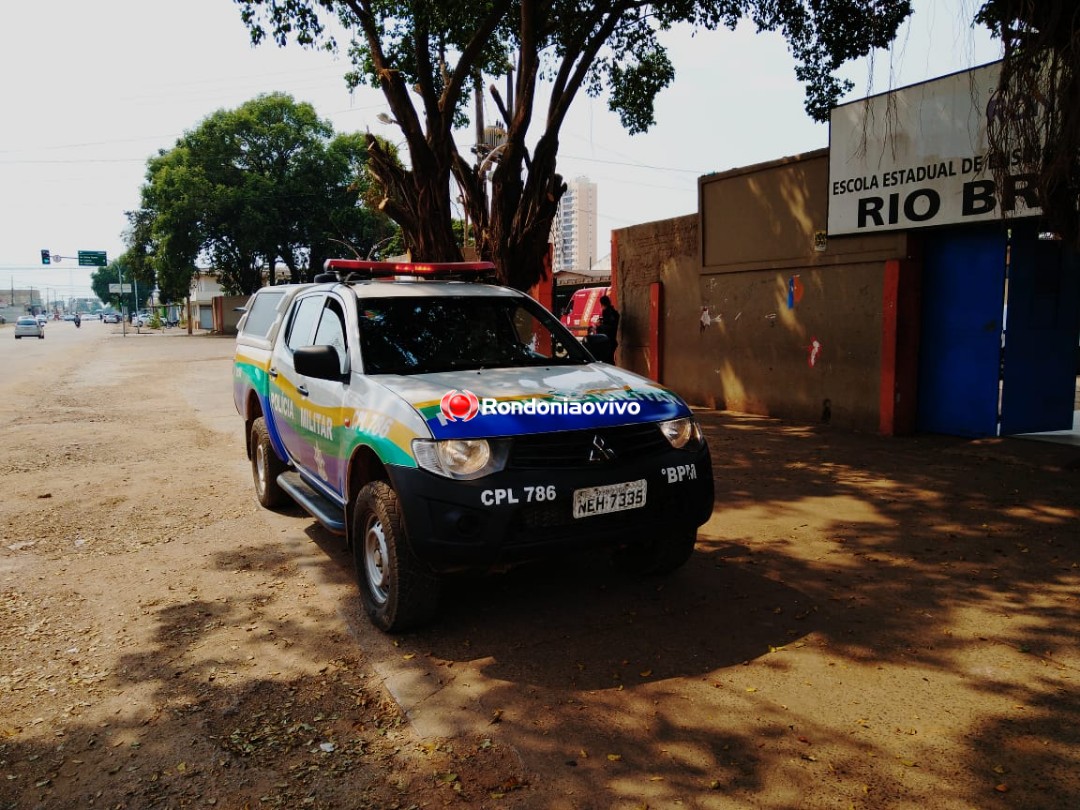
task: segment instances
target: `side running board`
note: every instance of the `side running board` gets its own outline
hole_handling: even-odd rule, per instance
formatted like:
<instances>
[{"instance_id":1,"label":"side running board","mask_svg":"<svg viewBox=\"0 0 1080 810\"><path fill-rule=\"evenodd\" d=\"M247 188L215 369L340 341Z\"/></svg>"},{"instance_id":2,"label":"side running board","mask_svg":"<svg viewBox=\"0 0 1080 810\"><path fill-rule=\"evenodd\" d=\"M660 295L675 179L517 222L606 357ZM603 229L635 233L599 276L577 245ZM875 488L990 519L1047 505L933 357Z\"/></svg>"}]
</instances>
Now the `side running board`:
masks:
<instances>
[{"instance_id":1,"label":"side running board","mask_svg":"<svg viewBox=\"0 0 1080 810\"><path fill-rule=\"evenodd\" d=\"M346 531L343 511L340 506L334 503L308 485L296 471L288 471L278 476L277 483L293 500L329 531L338 535L345 535Z\"/></svg>"}]
</instances>

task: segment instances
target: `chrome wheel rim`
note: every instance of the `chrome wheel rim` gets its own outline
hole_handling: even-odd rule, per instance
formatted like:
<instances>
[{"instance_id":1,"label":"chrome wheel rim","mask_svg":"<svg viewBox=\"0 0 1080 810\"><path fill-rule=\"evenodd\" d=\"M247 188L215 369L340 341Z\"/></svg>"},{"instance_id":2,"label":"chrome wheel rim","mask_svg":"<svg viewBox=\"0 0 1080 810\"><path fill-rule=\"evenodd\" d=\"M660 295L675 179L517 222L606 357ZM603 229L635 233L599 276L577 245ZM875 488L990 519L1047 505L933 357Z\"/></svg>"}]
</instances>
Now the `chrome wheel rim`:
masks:
<instances>
[{"instance_id":1,"label":"chrome wheel rim","mask_svg":"<svg viewBox=\"0 0 1080 810\"><path fill-rule=\"evenodd\" d=\"M255 457L256 483L259 489L260 494L266 492L268 483L267 479L268 473L268 468L266 456L266 450L263 444L259 443L256 448Z\"/></svg>"},{"instance_id":2,"label":"chrome wheel rim","mask_svg":"<svg viewBox=\"0 0 1080 810\"><path fill-rule=\"evenodd\" d=\"M389 597L388 567L387 562L389 558L388 549L385 532L381 523L375 515L370 515L367 522L364 538L364 562L365 574L371 596L380 605L385 604Z\"/></svg>"}]
</instances>

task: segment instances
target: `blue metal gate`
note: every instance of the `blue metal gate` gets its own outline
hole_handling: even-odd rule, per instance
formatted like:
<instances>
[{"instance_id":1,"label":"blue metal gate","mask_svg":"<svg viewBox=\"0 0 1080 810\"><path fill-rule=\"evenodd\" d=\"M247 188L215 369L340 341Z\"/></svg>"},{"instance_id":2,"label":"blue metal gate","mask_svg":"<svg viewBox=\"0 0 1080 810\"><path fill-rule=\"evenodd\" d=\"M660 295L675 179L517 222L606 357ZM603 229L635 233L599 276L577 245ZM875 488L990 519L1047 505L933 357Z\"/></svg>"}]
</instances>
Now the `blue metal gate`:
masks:
<instances>
[{"instance_id":1,"label":"blue metal gate","mask_svg":"<svg viewBox=\"0 0 1080 810\"><path fill-rule=\"evenodd\" d=\"M1008 309L1005 336L1001 429L1002 435L1071 429L1073 420L1079 323L1077 302L1080 297L1080 263L1076 254L1059 241L1039 239L1034 223L1014 227L1010 246Z\"/></svg>"},{"instance_id":2,"label":"blue metal gate","mask_svg":"<svg viewBox=\"0 0 1080 810\"><path fill-rule=\"evenodd\" d=\"M999 378L1007 237L1003 227L970 227L927 233L924 244L917 420L918 431L967 436L988 436L997 435Z\"/></svg>"}]
</instances>

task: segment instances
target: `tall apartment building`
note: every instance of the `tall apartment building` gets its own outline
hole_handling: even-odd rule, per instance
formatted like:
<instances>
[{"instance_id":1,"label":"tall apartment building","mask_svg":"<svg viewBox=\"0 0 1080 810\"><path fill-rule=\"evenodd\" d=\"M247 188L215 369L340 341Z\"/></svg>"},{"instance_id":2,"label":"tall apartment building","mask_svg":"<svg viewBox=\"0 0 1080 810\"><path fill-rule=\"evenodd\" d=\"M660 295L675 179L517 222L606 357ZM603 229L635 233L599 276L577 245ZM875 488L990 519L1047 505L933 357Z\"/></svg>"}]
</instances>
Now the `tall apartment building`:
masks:
<instances>
[{"instance_id":1,"label":"tall apartment building","mask_svg":"<svg viewBox=\"0 0 1080 810\"><path fill-rule=\"evenodd\" d=\"M597 186L585 177L579 177L567 183L567 189L560 200L559 208L553 223L552 238L554 257L553 266L554 272L589 272L597 258Z\"/></svg>"}]
</instances>

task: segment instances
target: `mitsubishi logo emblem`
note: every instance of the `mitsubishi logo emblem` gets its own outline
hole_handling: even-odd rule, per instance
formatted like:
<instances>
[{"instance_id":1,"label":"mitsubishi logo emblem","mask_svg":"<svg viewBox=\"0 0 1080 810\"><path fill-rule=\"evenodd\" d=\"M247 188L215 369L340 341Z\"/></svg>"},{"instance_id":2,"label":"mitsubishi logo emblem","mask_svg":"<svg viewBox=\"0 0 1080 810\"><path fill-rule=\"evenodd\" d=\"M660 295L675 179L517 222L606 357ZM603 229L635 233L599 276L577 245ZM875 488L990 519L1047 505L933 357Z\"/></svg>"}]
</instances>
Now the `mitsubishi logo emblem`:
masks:
<instances>
[{"instance_id":1,"label":"mitsubishi logo emblem","mask_svg":"<svg viewBox=\"0 0 1080 810\"><path fill-rule=\"evenodd\" d=\"M616 455L607 445L601 436L597 434L593 437L592 447L588 461L593 462L610 461L615 459Z\"/></svg>"}]
</instances>

